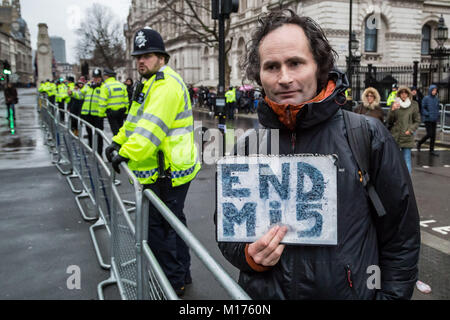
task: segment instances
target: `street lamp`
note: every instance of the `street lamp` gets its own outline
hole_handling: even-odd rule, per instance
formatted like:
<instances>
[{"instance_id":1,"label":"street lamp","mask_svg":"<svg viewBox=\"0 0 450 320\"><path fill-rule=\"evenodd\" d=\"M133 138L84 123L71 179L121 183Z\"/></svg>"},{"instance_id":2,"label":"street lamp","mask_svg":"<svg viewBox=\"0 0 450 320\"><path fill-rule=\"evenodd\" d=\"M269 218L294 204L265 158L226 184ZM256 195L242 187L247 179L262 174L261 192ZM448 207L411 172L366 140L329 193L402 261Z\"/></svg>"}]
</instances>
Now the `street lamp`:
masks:
<instances>
[{"instance_id":1,"label":"street lamp","mask_svg":"<svg viewBox=\"0 0 450 320\"><path fill-rule=\"evenodd\" d=\"M355 60L359 60L359 57L356 57L356 54L359 48L359 42L356 38L356 36L355 32L351 32L351 34L349 40L349 55L347 58L347 74L350 87L351 89L352 85L352 79L353 67Z\"/></svg>"},{"instance_id":2,"label":"street lamp","mask_svg":"<svg viewBox=\"0 0 450 320\"><path fill-rule=\"evenodd\" d=\"M435 35L434 39L437 43L438 45L437 49L431 50L431 54L432 60L434 57L438 59L438 85L441 81L441 61L444 57L448 56L447 50L444 45L448 38L448 29L446 25L442 14L441 15L440 19L439 17L438 25L435 29Z\"/></svg>"},{"instance_id":3,"label":"street lamp","mask_svg":"<svg viewBox=\"0 0 450 320\"><path fill-rule=\"evenodd\" d=\"M435 33L436 35L434 39L438 43L439 47L439 48L443 48L444 44L448 38L448 29L446 25L442 14L439 20L437 28L434 30L436 31Z\"/></svg>"}]
</instances>

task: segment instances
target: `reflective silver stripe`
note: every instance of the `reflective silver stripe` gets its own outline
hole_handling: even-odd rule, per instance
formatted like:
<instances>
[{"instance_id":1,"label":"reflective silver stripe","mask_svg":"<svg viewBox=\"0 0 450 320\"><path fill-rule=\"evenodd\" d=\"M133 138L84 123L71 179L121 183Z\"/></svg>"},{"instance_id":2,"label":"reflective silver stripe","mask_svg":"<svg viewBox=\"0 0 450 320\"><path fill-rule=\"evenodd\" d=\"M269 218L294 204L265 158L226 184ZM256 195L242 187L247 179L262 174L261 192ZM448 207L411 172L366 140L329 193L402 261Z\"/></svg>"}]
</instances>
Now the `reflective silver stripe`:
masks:
<instances>
[{"instance_id":1,"label":"reflective silver stripe","mask_svg":"<svg viewBox=\"0 0 450 320\"><path fill-rule=\"evenodd\" d=\"M191 109L184 111L178 114L177 115L175 119L176 120L186 119L187 118L192 117L193 113L192 115L192 109Z\"/></svg>"},{"instance_id":2,"label":"reflective silver stripe","mask_svg":"<svg viewBox=\"0 0 450 320\"><path fill-rule=\"evenodd\" d=\"M125 134L127 135L125 136L129 138L133 133L133 131L127 130L126 130Z\"/></svg>"},{"instance_id":3,"label":"reflective silver stripe","mask_svg":"<svg viewBox=\"0 0 450 320\"><path fill-rule=\"evenodd\" d=\"M133 170L133 172L137 178L147 178L151 177L156 173L158 169L154 169L146 171L141 171Z\"/></svg>"},{"instance_id":4,"label":"reflective silver stripe","mask_svg":"<svg viewBox=\"0 0 450 320\"><path fill-rule=\"evenodd\" d=\"M161 143L161 140L155 135L151 132L141 127L137 127L133 132L139 134L148 139L158 147Z\"/></svg>"},{"instance_id":5,"label":"reflective silver stripe","mask_svg":"<svg viewBox=\"0 0 450 320\"><path fill-rule=\"evenodd\" d=\"M172 78L173 78L181 85L183 92L184 96L184 100L185 104L184 109L185 111L188 110L189 106L188 104L189 98L187 94L187 92L184 86L183 82L173 75L169 74Z\"/></svg>"},{"instance_id":6,"label":"reflective silver stripe","mask_svg":"<svg viewBox=\"0 0 450 320\"><path fill-rule=\"evenodd\" d=\"M169 129L162 119L152 114L147 113L143 113L145 114L141 117L141 119L145 119L153 123L159 127L160 127L163 132L167 135L167 134L169 131Z\"/></svg>"},{"instance_id":7,"label":"reflective silver stripe","mask_svg":"<svg viewBox=\"0 0 450 320\"><path fill-rule=\"evenodd\" d=\"M105 101L108 99L104 98L103 98L99 96L97 98L101 100Z\"/></svg>"},{"instance_id":8,"label":"reflective silver stripe","mask_svg":"<svg viewBox=\"0 0 450 320\"><path fill-rule=\"evenodd\" d=\"M191 125L187 127L177 128L171 129L167 134L167 136L183 135L184 134L189 133L193 131L193 125Z\"/></svg>"},{"instance_id":9,"label":"reflective silver stripe","mask_svg":"<svg viewBox=\"0 0 450 320\"><path fill-rule=\"evenodd\" d=\"M121 105L125 105L126 107L126 104L122 102L117 102L119 103L108 103L108 106Z\"/></svg>"},{"instance_id":10,"label":"reflective silver stripe","mask_svg":"<svg viewBox=\"0 0 450 320\"><path fill-rule=\"evenodd\" d=\"M140 117L131 115L132 114L129 114L126 120L131 123L135 124L139 121Z\"/></svg>"},{"instance_id":11,"label":"reflective silver stripe","mask_svg":"<svg viewBox=\"0 0 450 320\"><path fill-rule=\"evenodd\" d=\"M122 94L120 95L114 95L109 97L110 99L117 98L121 98L125 96Z\"/></svg>"}]
</instances>

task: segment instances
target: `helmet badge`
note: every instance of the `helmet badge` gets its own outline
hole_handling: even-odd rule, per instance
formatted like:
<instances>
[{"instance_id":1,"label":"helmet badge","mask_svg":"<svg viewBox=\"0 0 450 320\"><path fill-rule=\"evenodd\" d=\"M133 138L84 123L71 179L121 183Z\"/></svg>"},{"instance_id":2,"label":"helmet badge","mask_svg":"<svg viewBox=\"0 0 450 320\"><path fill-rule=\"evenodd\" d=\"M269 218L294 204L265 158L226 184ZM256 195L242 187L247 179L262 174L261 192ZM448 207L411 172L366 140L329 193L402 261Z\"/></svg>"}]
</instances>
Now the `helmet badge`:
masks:
<instances>
[{"instance_id":1,"label":"helmet badge","mask_svg":"<svg viewBox=\"0 0 450 320\"><path fill-rule=\"evenodd\" d=\"M139 31L135 39L135 43L137 47L142 48L140 47L145 47L147 40L144 33L145 32Z\"/></svg>"}]
</instances>

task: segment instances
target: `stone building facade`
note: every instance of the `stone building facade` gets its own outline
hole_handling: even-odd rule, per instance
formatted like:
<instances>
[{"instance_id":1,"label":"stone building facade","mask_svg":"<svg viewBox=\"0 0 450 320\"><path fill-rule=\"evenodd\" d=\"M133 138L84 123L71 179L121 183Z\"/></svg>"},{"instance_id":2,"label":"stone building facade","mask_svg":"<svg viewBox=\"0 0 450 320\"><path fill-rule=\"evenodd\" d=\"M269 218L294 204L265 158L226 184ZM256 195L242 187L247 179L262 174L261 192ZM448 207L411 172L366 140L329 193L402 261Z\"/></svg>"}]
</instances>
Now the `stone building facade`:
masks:
<instances>
[{"instance_id":1,"label":"stone building facade","mask_svg":"<svg viewBox=\"0 0 450 320\"><path fill-rule=\"evenodd\" d=\"M10 63L12 71L10 78L11 81L22 84L26 84L34 81L32 58L32 51L30 39L30 33L26 23L21 16L20 0L3 0L0 7L0 60L6 60Z\"/></svg>"},{"instance_id":2,"label":"stone building facade","mask_svg":"<svg viewBox=\"0 0 450 320\"><path fill-rule=\"evenodd\" d=\"M440 0L353 0L352 28L360 45L356 53L361 57L361 65L387 66L410 65L415 61L426 63L430 61L430 49L438 46L434 40L434 30L442 13L446 23L450 23L450 1ZM330 42L339 55L337 65L345 68L348 50L350 5L348 0L289 0L285 1L273 0L240 0L239 12L231 16L231 25L227 40L232 39L232 45L228 57L231 68L231 85L238 85L242 83L243 71L239 63L246 50L246 46L257 23L257 17L261 14L280 7L280 2L285 8L290 8L299 14L311 17L323 28ZM189 29L181 23L174 25L165 22L170 13L161 0L132 0L129 15L124 30L127 43L127 56L132 51L134 32L144 26L149 26L161 33L166 42L166 48L171 55L170 65L181 74L187 84L216 86L218 82L218 48L209 47L189 36ZM213 26L213 21L205 10L198 11L206 25ZM127 65L127 73L137 79L134 62L130 59ZM191 0L191 2L201 2L206 6L210 6L211 0ZM184 0L177 0L177 8L183 10ZM177 20L174 15L170 19Z\"/></svg>"}]
</instances>

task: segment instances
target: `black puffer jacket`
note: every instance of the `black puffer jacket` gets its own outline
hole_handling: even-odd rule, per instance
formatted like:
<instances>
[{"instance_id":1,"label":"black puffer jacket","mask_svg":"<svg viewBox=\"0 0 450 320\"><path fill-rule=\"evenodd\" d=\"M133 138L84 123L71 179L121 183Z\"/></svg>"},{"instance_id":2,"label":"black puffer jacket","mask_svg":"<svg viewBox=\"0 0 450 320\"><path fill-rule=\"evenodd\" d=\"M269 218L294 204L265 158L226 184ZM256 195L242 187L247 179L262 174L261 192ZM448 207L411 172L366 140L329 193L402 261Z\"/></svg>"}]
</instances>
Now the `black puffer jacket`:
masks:
<instances>
[{"instance_id":1,"label":"black puffer jacket","mask_svg":"<svg viewBox=\"0 0 450 320\"><path fill-rule=\"evenodd\" d=\"M345 103L345 97L343 93L347 86L346 76L337 71L333 71L329 74L336 82L336 88L333 94L321 102L308 104L297 115L296 132L290 133L278 119L274 112L263 102L258 109L258 114L261 125L266 128L280 129L280 154L338 154L338 246L300 246L286 245L278 263L268 271L256 272L246 263L244 243L220 243L219 246L224 256L235 266L240 269L239 283L253 299L410 299L417 279L420 244L419 216L410 176L395 141L381 122L373 118L367 117L371 138L371 163L370 176L387 212L383 218L377 218L363 186L359 181L356 164L347 141L343 117L338 103ZM381 290L369 289L367 282L374 283L368 278L373 275L373 271L367 270L372 264L381 268Z\"/></svg>"}]
</instances>

